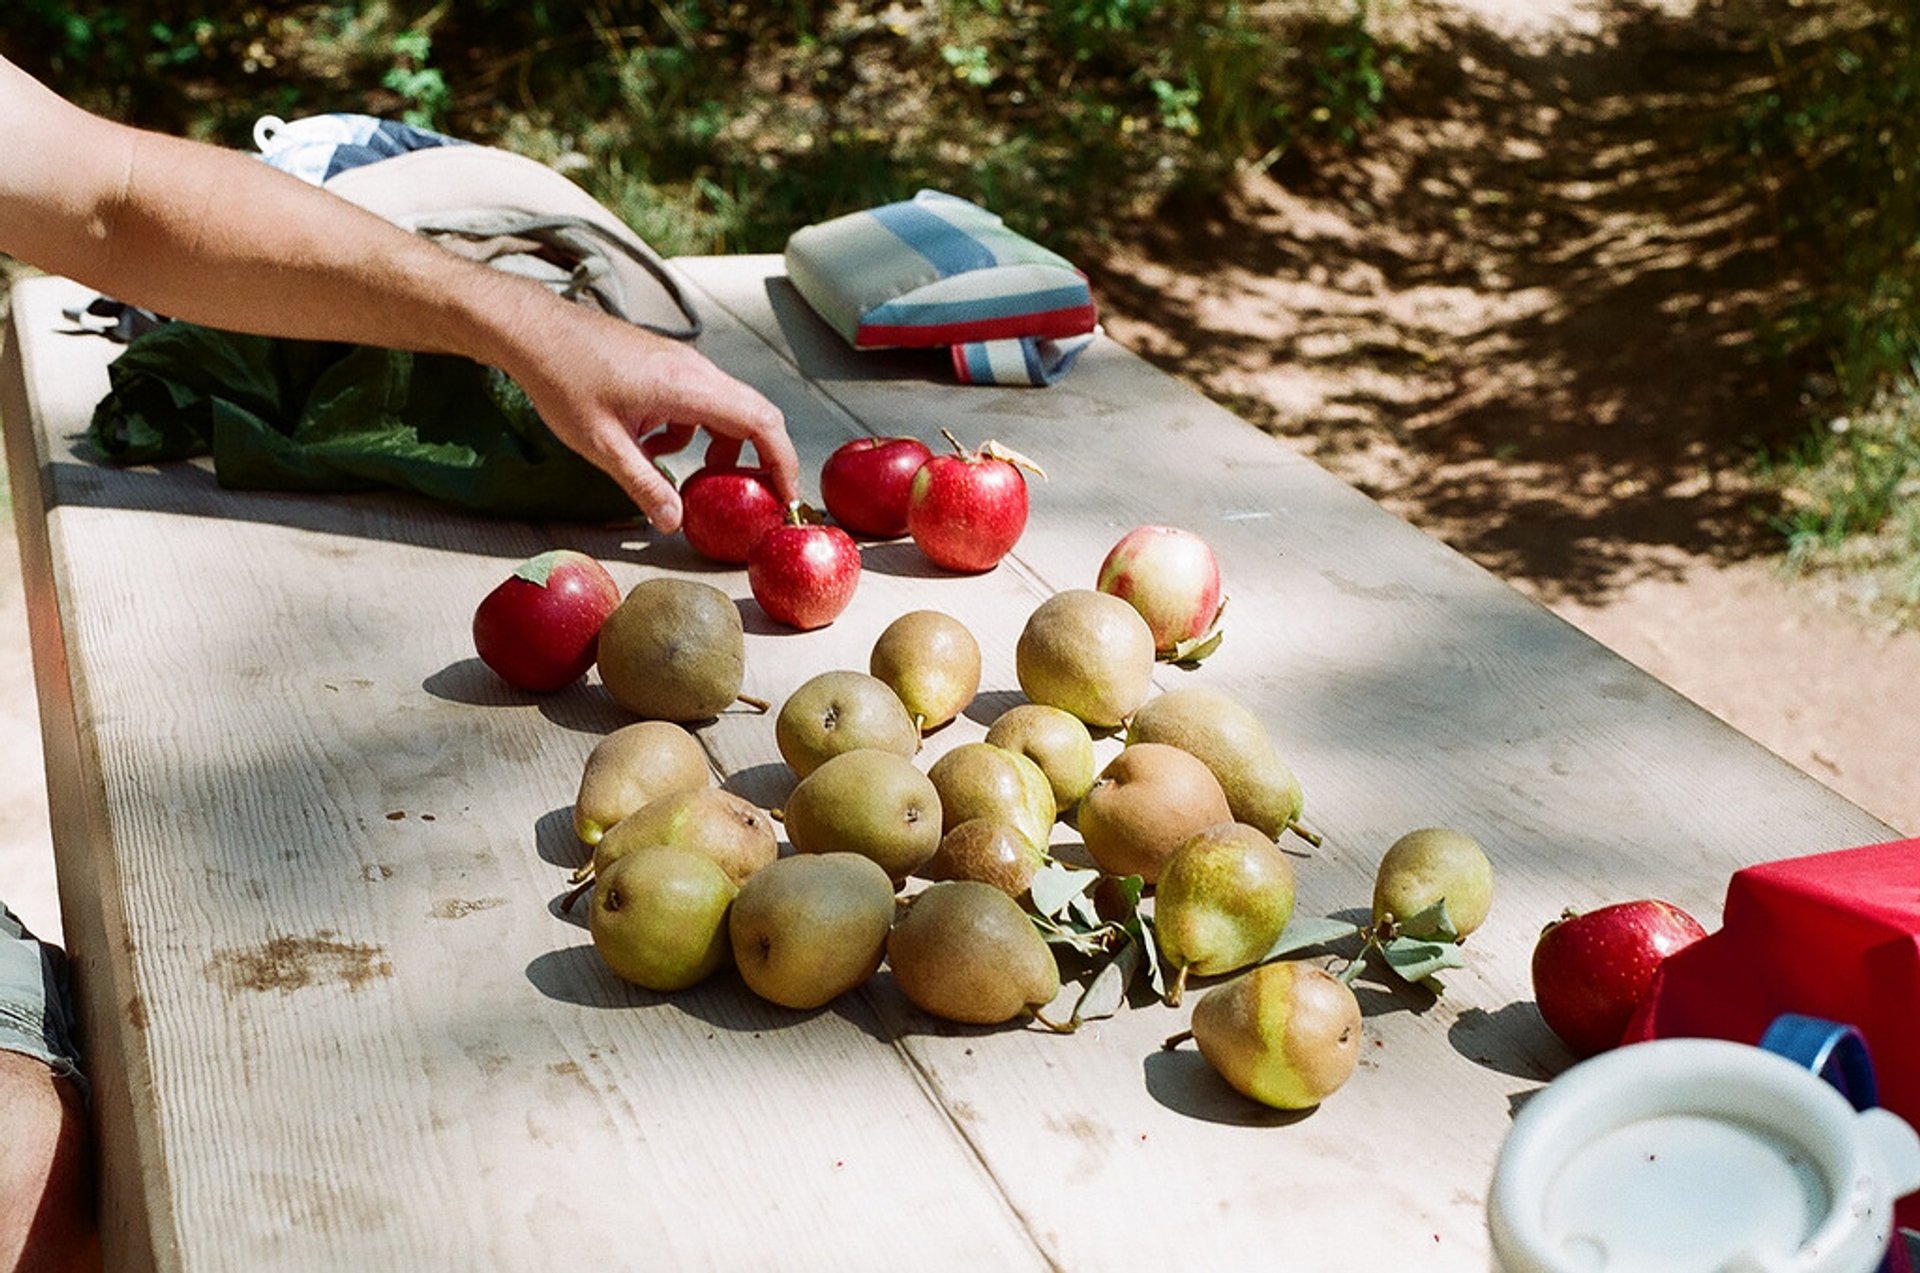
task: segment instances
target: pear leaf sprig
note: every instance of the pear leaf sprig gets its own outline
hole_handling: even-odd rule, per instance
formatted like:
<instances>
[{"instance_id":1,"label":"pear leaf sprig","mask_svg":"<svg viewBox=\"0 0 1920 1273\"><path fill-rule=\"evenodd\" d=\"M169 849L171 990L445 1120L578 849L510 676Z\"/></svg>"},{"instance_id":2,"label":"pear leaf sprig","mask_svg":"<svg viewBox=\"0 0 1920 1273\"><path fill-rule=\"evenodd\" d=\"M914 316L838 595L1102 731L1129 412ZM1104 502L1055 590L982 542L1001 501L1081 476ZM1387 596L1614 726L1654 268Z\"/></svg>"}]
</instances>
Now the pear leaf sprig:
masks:
<instances>
[{"instance_id":1,"label":"pear leaf sprig","mask_svg":"<svg viewBox=\"0 0 1920 1273\"><path fill-rule=\"evenodd\" d=\"M1098 871L1048 863L1036 872L1029 887L1034 923L1048 943L1068 948L1099 965L1075 1004L1067 1028L1115 1015L1129 1000L1130 993L1143 970L1155 998L1164 993L1164 977L1149 919L1138 908L1145 886L1140 875L1108 876ZM1106 890L1097 901L1093 891L1104 884Z\"/></svg>"}]
</instances>

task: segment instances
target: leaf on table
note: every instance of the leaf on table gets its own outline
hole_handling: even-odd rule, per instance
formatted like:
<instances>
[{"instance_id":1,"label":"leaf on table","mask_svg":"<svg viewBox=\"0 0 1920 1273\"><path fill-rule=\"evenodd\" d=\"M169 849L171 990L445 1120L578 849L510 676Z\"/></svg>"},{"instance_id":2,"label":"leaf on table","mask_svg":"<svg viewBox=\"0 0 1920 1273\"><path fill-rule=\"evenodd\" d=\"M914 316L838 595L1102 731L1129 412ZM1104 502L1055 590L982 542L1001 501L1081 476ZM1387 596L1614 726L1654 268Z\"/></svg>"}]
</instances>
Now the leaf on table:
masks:
<instances>
[{"instance_id":1,"label":"leaf on table","mask_svg":"<svg viewBox=\"0 0 1920 1273\"><path fill-rule=\"evenodd\" d=\"M1100 872L1089 869L1069 868L1056 863L1047 863L1036 871L1030 883L1029 890L1034 910L1043 916L1058 917L1074 898L1083 894L1100 876Z\"/></svg>"},{"instance_id":2,"label":"leaf on table","mask_svg":"<svg viewBox=\"0 0 1920 1273\"><path fill-rule=\"evenodd\" d=\"M1133 920L1126 925L1126 931L1141 950L1150 988L1157 999L1164 999L1166 992L1165 976L1157 945L1157 935L1149 918L1143 914L1136 914Z\"/></svg>"},{"instance_id":3,"label":"leaf on table","mask_svg":"<svg viewBox=\"0 0 1920 1273\"><path fill-rule=\"evenodd\" d=\"M1410 982L1426 981L1443 969L1464 967L1464 961L1460 947L1454 941L1430 941L1406 937L1400 937L1378 946L1383 959L1400 976Z\"/></svg>"},{"instance_id":4,"label":"leaf on table","mask_svg":"<svg viewBox=\"0 0 1920 1273\"><path fill-rule=\"evenodd\" d=\"M1224 629L1214 628L1207 634L1177 642L1165 657L1167 661L1183 668L1197 667L1199 663L1218 649L1224 639Z\"/></svg>"},{"instance_id":5,"label":"leaf on table","mask_svg":"<svg viewBox=\"0 0 1920 1273\"><path fill-rule=\"evenodd\" d=\"M1324 917L1296 916L1291 920L1275 943L1258 962L1267 963L1293 953L1329 944L1358 933L1358 926L1349 922Z\"/></svg>"},{"instance_id":6,"label":"leaf on table","mask_svg":"<svg viewBox=\"0 0 1920 1273\"><path fill-rule=\"evenodd\" d=\"M1422 939L1432 939L1451 943L1459 941L1459 934L1447 908L1446 899L1443 897L1414 916L1403 919L1396 917L1396 925L1403 932L1419 934Z\"/></svg>"},{"instance_id":7,"label":"leaf on table","mask_svg":"<svg viewBox=\"0 0 1920 1273\"><path fill-rule=\"evenodd\" d=\"M1085 1021L1111 1018L1125 1004L1127 991L1140 966L1142 957L1140 941L1129 939L1095 976L1081 996L1072 1014L1071 1023L1076 1026Z\"/></svg>"}]
</instances>

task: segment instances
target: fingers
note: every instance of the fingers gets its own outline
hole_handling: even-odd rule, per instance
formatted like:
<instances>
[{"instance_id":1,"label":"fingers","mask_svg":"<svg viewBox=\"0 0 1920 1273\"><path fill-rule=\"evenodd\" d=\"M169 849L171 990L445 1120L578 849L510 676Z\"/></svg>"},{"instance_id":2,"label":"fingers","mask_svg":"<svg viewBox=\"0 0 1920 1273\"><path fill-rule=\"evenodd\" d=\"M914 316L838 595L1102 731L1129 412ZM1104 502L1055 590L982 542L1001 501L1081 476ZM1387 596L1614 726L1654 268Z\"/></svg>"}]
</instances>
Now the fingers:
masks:
<instances>
[{"instance_id":1,"label":"fingers","mask_svg":"<svg viewBox=\"0 0 1920 1273\"><path fill-rule=\"evenodd\" d=\"M760 393L726 373L695 353L684 374L662 385L661 414L677 422L705 427L715 438L708 452L708 463L737 461L742 443L751 443L762 466L767 468L776 490L784 501L798 499L798 459L780 410Z\"/></svg>"},{"instance_id":2,"label":"fingers","mask_svg":"<svg viewBox=\"0 0 1920 1273\"><path fill-rule=\"evenodd\" d=\"M632 437L617 427L610 426L599 439L594 462L616 481L640 508L654 527L663 533L672 533L679 529L682 517L682 504L672 483L647 457L647 443L653 441L652 436L636 448Z\"/></svg>"}]
</instances>

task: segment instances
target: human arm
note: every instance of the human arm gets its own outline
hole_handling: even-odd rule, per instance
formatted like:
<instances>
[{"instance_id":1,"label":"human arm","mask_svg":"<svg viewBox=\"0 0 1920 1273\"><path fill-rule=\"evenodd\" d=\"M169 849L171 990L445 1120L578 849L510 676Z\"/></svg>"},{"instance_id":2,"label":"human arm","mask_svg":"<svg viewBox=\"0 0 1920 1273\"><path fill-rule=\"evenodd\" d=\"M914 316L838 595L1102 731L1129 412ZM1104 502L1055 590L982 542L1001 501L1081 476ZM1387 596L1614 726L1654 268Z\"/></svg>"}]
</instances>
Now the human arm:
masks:
<instances>
[{"instance_id":1,"label":"human arm","mask_svg":"<svg viewBox=\"0 0 1920 1273\"><path fill-rule=\"evenodd\" d=\"M750 442L785 500L797 497L797 461L779 409L689 347L559 298L538 284L472 263L245 155L117 125L81 111L0 58L0 250L148 309L231 330L462 355L503 370L520 383L555 436L611 475L664 531L679 527L680 499L647 456L682 446L696 427L715 435L708 459L726 463Z\"/></svg>"}]
</instances>

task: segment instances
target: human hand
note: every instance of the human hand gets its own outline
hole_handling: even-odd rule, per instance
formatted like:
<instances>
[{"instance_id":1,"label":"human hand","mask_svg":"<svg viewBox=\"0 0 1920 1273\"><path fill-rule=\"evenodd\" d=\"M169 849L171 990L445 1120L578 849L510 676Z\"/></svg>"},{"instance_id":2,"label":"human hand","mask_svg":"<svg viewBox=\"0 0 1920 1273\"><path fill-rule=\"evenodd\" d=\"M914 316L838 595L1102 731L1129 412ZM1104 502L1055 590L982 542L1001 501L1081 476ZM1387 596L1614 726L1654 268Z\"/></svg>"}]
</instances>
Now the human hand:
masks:
<instances>
[{"instance_id":1,"label":"human hand","mask_svg":"<svg viewBox=\"0 0 1920 1273\"><path fill-rule=\"evenodd\" d=\"M712 435L705 461L713 465L733 464L749 442L783 501L798 499L798 461L780 410L755 390L722 371L694 348L565 301L544 316L544 330L515 366L502 366L526 391L543 420L561 441L607 473L634 499L654 527L669 534L679 528L683 511L677 491L652 460L685 448L700 428Z\"/></svg>"}]
</instances>

